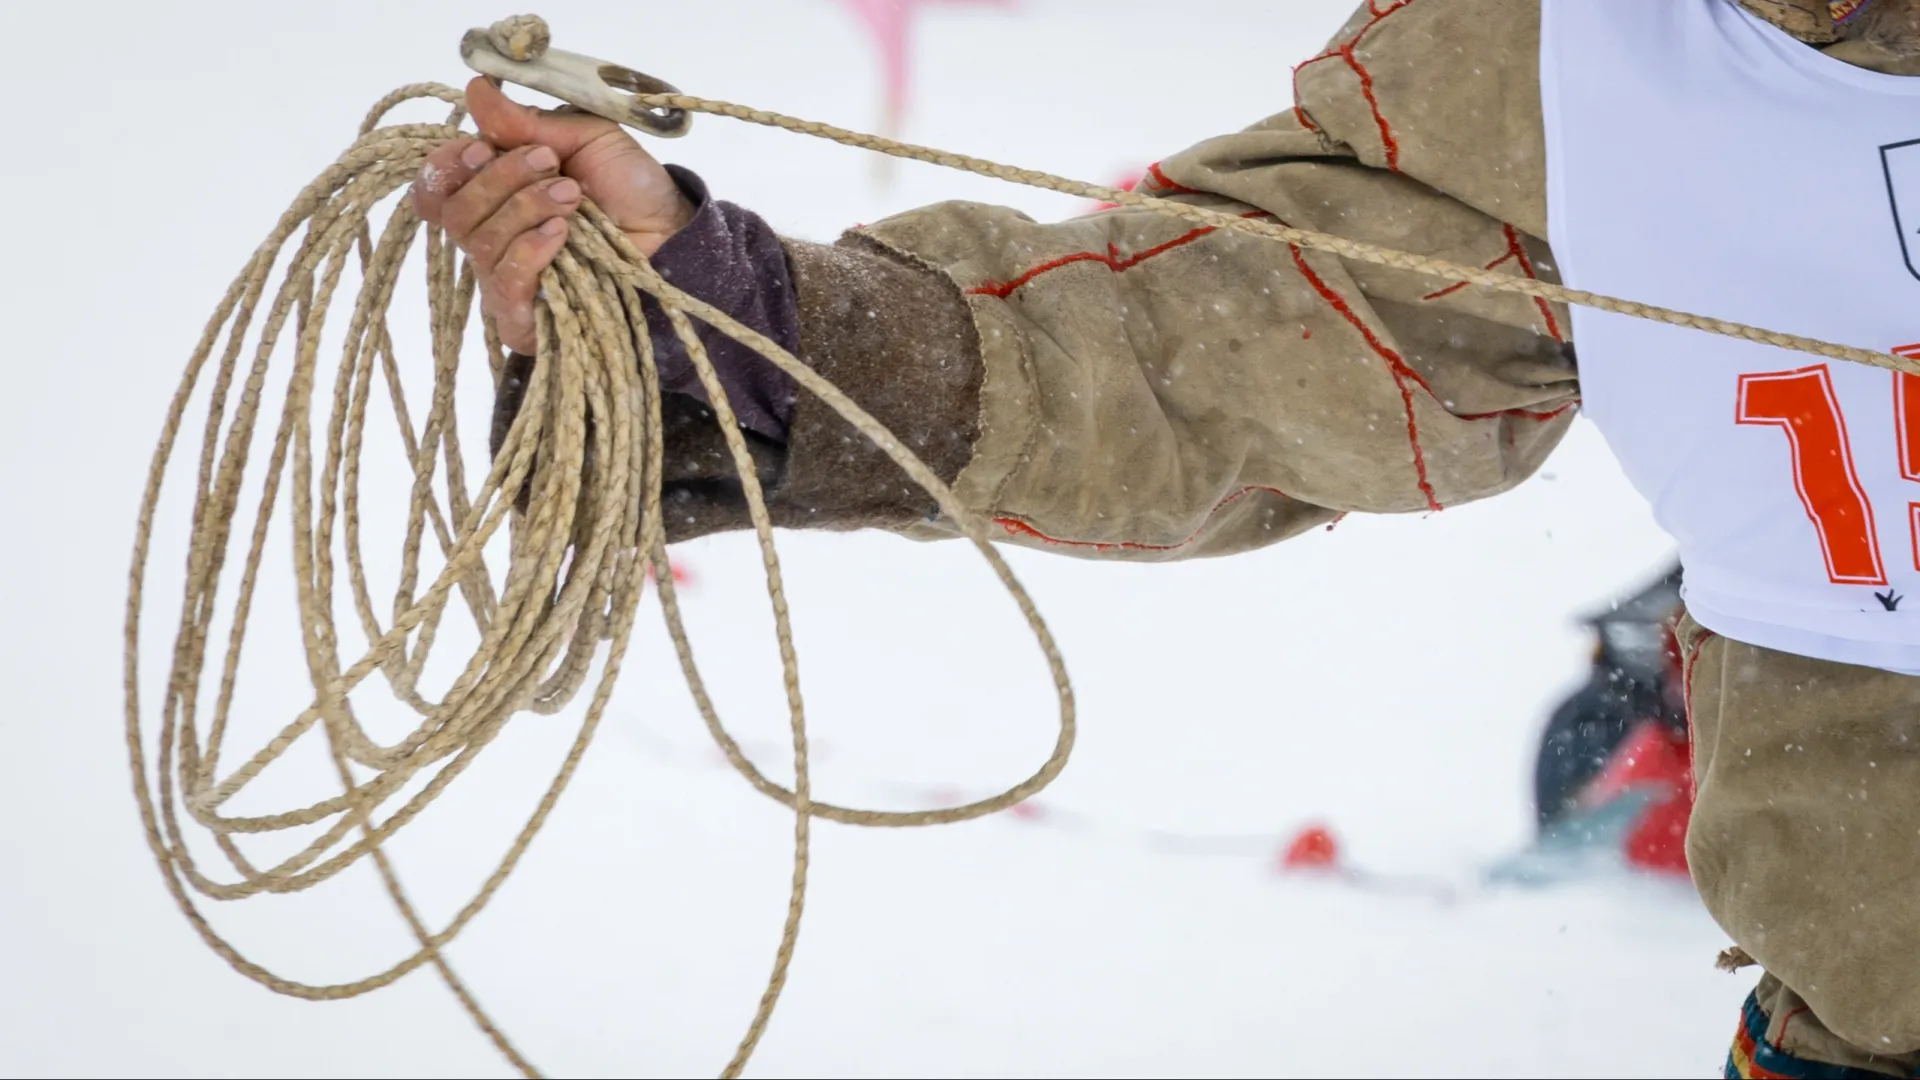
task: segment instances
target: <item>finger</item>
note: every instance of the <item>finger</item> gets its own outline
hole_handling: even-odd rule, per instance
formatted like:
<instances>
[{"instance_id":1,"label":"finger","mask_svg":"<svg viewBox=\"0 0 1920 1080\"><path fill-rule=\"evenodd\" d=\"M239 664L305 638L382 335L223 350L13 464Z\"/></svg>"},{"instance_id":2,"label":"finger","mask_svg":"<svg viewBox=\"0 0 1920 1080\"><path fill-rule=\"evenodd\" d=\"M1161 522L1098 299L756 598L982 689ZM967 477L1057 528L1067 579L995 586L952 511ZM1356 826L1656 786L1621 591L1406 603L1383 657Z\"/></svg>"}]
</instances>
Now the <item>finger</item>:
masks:
<instances>
[{"instance_id":1,"label":"finger","mask_svg":"<svg viewBox=\"0 0 1920 1080\"><path fill-rule=\"evenodd\" d=\"M472 178L478 169L494 158L495 152L488 144L471 139L459 139L435 149L427 158L413 186L416 210L421 218L431 224L439 224L447 200Z\"/></svg>"},{"instance_id":2,"label":"finger","mask_svg":"<svg viewBox=\"0 0 1920 1080\"><path fill-rule=\"evenodd\" d=\"M537 339L534 327L534 302L538 294L540 277L564 245L568 230L567 219L555 217L516 237L507 247L488 283L483 299L484 307L493 318L503 343L515 351L530 354L535 350Z\"/></svg>"},{"instance_id":3,"label":"finger","mask_svg":"<svg viewBox=\"0 0 1920 1080\"><path fill-rule=\"evenodd\" d=\"M443 224L456 241L464 246L467 235L498 211L518 191L556 175L560 159L550 147L534 146L502 154L487 163L456 192L447 199L443 213Z\"/></svg>"},{"instance_id":4,"label":"finger","mask_svg":"<svg viewBox=\"0 0 1920 1080\"><path fill-rule=\"evenodd\" d=\"M540 112L515 103L488 79L478 78L468 85L468 106L484 136L503 149L533 144L552 147L562 158L562 171L583 183L586 193L649 253L686 222L694 210L673 179L624 127L591 114Z\"/></svg>"},{"instance_id":5,"label":"finger","mask_svg":"<svg viewBox=\"0 0 1920 1080\"><path fill-rule=\"evenodd\" d=\"M579 207L582 192L581 185L571 178L561 177L539 182L516 192L491 216L467 233L461 241L461 246L482 274L492 273L516 239L550 219L570 215Z\"/></svg>"},{"instance_id":6,"label":"finger","mask_svg":"<svg viewBox=\"0 0 1920 1080\"><path fill-rule=\"evenodd\" d=\"M538 144L552 147L564 160L603 135L623 132L619 125L603 118L583 113L557 113L538 110L513 102L490 78L476 77L467 86L467 106L482 136L503 150Z\"/></svg>"}]
</instances>

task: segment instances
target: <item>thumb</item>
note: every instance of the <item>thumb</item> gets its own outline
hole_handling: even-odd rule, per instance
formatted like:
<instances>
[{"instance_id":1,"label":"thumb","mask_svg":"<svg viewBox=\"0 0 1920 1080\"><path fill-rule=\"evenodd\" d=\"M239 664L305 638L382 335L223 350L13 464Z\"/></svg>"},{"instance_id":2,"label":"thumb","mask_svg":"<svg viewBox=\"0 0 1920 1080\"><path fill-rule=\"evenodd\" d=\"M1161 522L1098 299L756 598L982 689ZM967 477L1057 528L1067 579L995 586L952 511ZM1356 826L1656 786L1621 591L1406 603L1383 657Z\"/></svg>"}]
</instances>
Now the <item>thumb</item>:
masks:
<instances>
[{"instance_id":1,"label":"thumb","mask_svg":"<svg viewBox=\"0 0 1920 1080\"><path fill-rule=\"evenodd\" d=\"M467 106L483 139L504 151L538 143L552 148L564 161L595 140L620 131L619 126L603 118L583 113L558 113L539 110L514 102L488 77L475 77L466 87Z\"/></svg>"}]
</instances>

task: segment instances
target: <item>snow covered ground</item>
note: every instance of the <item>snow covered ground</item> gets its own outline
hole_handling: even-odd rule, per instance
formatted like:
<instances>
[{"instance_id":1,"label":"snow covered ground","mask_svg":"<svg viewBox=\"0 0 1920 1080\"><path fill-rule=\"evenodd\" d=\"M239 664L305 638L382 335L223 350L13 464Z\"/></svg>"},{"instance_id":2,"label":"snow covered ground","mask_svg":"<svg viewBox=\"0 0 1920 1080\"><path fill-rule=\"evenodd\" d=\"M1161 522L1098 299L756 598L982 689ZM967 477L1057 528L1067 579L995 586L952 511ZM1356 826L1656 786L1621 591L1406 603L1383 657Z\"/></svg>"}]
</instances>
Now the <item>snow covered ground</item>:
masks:
<instances>
[{"instance_id":1,"label":"snow covered ground","mask_svg":"<svg viewBox=\"0 0 1920 1080\"><path fill-rule=\"evenodd\" d=\"M1509 497L1432 516L1360 521L1240 559L1155 567L1106 566L1017 551L1013 560L1057 632L1079 691L1083 731L1075 762L1043 801L1070 829L1013 817L907 834L820 827L807 922L787 995L751 1071L756 1075L1165 1075L1708 1076L1719 1067L1746 983L1711 968L1723 939L1683 887L1622 878L1547 890L1468 890L1451 904L1274 875L1270 853L1170 854L1133 841L1138 831L1276 836L1324 819L1369 869L1462 881L1529 835L1528 772L1542 711L1580 675L1586 645L1573 617L1660 570L1669 548L1585 423L1539 476ZM468 2L147 5L72 1L9 11L12 33L40 39L3 86L15 119L3 186L13 209L4 279L8 417L0 429L9 528L0 532L0 678L9 699L0 781L0 1075L506 1075L442 987L422 973L374 997L321 1006L274 996L227 970L172 909L141 841L124 771L119 634L133 510L164 404L207 311L289 198L345 143L367 102L407 80L459 80L457 34L507 12ZM650 608L606 731L521 871L451 954L482 1000L549 1075L698 1075L718 1070L753 1009L784 912L790 819L712 761ZM1004 6L934 5L920 21L909 138L1099 181L1287 105L1289 64L1315 52L1347 13L1345 0L1217 0L1173 9L1141 0L1017 0ZM837 802L901 806L901 791L1004 786L1039 763L1053 738L1044 670L1014 611L968 548L865 537L790 536L783 544L818 754L815 792ZM560 43L655 72L691 91L866 128L877 122L878 65L857 23L830 0L720 0L655 4L545 0ZM790 232L815 238L936 198L996 199L1057 218L1074 202L910 164L883 175L858 152L705 118L670 154ZM407 879L435 920L457 907L523 816L569 735L565 719L527 719L394 848ZM687 546L692 626L725 714L777 776L786 719L752 544L730 536ZM366 872L312 894L213 909L217 923L272 966L310 980L353 978L399 957L409 943ZM289 653L265 651L248 671L252 732L297 708L306 677ZM166 636L147 634L149 701ZM383 523L375 572L390 573L394 531ZM178 543L168 544L155 573L176 583Z\"/></svg>"}]
</instances>

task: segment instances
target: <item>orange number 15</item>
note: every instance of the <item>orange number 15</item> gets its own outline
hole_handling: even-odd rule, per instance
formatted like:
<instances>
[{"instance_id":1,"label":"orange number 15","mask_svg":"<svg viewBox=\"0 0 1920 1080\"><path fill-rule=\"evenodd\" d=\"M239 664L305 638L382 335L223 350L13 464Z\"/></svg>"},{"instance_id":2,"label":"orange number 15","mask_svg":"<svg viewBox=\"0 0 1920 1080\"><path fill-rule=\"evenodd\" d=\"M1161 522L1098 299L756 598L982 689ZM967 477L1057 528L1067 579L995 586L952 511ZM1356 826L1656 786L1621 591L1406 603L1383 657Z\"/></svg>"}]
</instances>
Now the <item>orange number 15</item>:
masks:
<instances>
[{"instance_id":1,"label":"orange number 15","mask_svg":"<svg viewBox=\"0 0 1920 1080\"><path fill-rule=\"evenodd\" d=\"M1828 367L1822 364L1790 371L1740 376L1736 421L1743 424L1776 426L1785 432L1791 449L1795 487L1820 540L1829 579L1836 584L1885 585L1887 581L1875 524L1874 510L1858 479L1845 420L1836 397ZM1920 377L1894 372L1895 417L1901 476L1920 482ZM1920 569L1920 501L1907 506L1916 569Z\"/></svg>"}]
</instances>

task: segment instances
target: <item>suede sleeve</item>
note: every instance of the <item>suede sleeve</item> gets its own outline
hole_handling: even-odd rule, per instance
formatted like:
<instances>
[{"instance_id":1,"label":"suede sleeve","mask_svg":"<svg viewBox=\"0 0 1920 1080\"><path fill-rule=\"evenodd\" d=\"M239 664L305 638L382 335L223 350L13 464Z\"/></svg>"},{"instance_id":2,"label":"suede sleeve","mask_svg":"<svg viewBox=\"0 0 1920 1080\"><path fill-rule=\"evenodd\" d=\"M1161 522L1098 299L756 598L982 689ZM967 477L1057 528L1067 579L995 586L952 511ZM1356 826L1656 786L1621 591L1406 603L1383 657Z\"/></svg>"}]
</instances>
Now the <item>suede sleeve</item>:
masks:
<instances>
[{"instance_id":1,"label":"suede sleeve","mask_svg":"<svg viewBox=\"0 0 1920 1080\"><path fill-rule=\"evenodd\" d=\"M802 356L917 447L1004 539L1091 557L1157 559L1230 553L1277 541L1348 512L1427 512L1496 494L1530 475L1565 432L1578 396L1565 312L1540 302L1356 264L1242 234L1193 228L1149 211L1117 210L1048 225L999 207L947 202L854 230L833 249L787 243L799 302ZM1297 101L1248 129L1201 143L1154 166L1144 186L1156 194L1522 275L1554 276L1545 240L1544 159L1537 71L1539 0L1373 0L1293 76ZM926 499L804 394L796 405L781 498L787 522L837 528L879 526L922 537L952 533Z\"/></svg>"}]
</instances>

